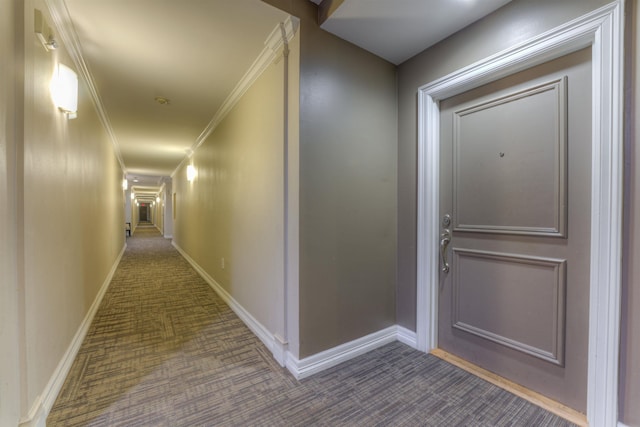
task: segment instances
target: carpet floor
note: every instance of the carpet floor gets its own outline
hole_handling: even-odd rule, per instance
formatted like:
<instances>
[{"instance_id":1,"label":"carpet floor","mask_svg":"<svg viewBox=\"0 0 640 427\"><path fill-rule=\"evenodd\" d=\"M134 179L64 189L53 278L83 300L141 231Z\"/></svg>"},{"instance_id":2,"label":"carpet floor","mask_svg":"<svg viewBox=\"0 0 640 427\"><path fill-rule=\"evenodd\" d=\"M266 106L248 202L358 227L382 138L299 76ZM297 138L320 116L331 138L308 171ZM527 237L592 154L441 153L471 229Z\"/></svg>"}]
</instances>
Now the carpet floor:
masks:
<instances>
[{"instance_id":1,"label":"carpet floor","mask_svg":"<svg viewBox=\"0 0 640 427\"><path fill-rule=\"evenodd\" d=\"M47 426L415 426L568 426L572 424L516 396L430 355L426 355L398 342L392 343L309 378L298 381L276 363L266 348L173 247L152 227L138 227L128 242L128 246L58 397L47 419Z\"/></svg>"}]
</instances>

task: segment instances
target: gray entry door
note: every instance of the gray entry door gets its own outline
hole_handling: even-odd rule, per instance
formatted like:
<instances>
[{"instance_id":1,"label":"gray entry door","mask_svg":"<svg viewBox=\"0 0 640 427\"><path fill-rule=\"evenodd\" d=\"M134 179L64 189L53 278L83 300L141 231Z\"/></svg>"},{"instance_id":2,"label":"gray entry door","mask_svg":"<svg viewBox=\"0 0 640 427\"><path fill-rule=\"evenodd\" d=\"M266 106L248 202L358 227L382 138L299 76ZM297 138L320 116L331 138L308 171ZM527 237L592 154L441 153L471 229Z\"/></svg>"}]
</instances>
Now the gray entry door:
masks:
<instances>
[{"instance_id":1,"label":"gray entry door","mask_svg":"<svg viewBox=\"0 0 640 427\"><path fill-rule=\"evenodd\" d=\"M441 148L440 168L441 246L438 346L444 350L582 412L586 412L589 286L591 154L591 52L586 49L445 100L440 104Z\"/></svg>"}]
</instances>

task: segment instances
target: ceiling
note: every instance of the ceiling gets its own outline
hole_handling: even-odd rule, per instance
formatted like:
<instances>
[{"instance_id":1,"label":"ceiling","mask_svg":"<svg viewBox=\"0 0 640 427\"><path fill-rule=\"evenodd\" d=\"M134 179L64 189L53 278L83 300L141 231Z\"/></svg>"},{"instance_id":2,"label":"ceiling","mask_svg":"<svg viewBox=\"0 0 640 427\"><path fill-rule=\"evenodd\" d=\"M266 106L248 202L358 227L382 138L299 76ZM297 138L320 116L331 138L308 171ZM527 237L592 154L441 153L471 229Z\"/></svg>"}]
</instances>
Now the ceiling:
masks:
<instances>
[{"instance_id":1,"label":"ceiling","mask_svg":"<svg viewBox=\"0 0 640 427\"><path fill-rule=\"evenodd\" d=\"M108 118L109 127L119 149L131 185L138 191L158 191L163 182L190 153L226 99L263 50L266 39L278 24L287 18L287 14L259 0L56 0L62 4L66 23L78 43L78 47L99 97L101 106ZM396 64L400 63L447 36L505 4L510 0L344 0L322 25L323 28Z\"/></svg>"},{"instance_id":2,"label":"ceiling","mask_svg":"<svg viewBox=\"0 0 640 427\"><path fill-rule=\"evenodd\" d=\"M512 0L343 0L337 9L321 24L322 28L397 65L414 56L428 47L440 41L510 2ZM312 0L317 4L321 0ZM340 0L333 0L335 4Z\"/></svg>"},{"instance_id":3,"label":"ceiling","mask_svg":"<svg viewBox=\"0 0 640 427\"><path fill-rule=\"evenodd\" d=\"M266 39L278 24L286 19L287 14L259 0L64 0L71 24L79 42L82 56L88 67L119 147L131 186L159 187L162 176L169 176L188 154L225 100L263 50ZM166 104L157 103L156 97L168 99Z\"/></svg>"}]
</instances>

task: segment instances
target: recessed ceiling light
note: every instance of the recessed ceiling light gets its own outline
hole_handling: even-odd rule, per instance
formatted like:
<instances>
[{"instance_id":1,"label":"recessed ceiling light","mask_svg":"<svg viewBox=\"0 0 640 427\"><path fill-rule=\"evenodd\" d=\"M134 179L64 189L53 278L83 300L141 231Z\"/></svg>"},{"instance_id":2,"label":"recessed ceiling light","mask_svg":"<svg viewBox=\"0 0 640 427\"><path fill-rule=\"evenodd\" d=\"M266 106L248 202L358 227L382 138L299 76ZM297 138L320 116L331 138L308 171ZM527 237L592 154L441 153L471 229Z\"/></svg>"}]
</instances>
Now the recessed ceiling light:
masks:
<instances>
[{"instance_id":1,"label":"recessed ceiling light","mask_svg":"<svg viewBox=\"0 0 640 427\"><path fill-rule=\"evenodd\" d=\"M167 98L158 96L154 98L156 102L160 104L161 105L168 105L170 104L170 100Z\"/></svg>"}]
</instances>

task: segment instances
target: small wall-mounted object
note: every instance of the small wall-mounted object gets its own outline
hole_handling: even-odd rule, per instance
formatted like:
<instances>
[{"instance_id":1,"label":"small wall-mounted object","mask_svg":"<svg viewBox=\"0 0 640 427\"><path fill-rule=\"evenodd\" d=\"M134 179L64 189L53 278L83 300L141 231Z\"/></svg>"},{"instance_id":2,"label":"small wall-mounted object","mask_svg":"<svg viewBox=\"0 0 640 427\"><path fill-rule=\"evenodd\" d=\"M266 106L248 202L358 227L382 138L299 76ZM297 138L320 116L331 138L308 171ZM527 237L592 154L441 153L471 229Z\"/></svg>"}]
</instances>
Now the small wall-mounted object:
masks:
<instances>
[{"instance_id":1,"label":"small wall-mounted object","mask_svg":"<svg viewBox=\"0 0 640 427\"><path fill-rule=\"evenodd\" d=\"M195 179L196 175L196 170L194 166L192 165L188 165L187 168L187 179L190 183L191 182Z\"/></svg>"},{"instance_id":2,"label":"small wall-mounted object","mask_svg":"<svg viewBox=\"0 0 640 427\"><path fill-rule=\"evenodd\" d=\"M128 181L125 177L125 179L123 179L122 184L123 190L125 190L125 192L128 188Z\"/></svg>"},{"instance_id":3,"label":"small wall-mounted object","mask_svg":"<svg viewBox=\"0 0 640 427\"><path fill-rule=\"evenodd\" d=\"M160 198L158 195L156 198L156 202L159 203L160 203Z\"/></svg>"},{"instance_id":4,"label":"small wall-mounted object","mask_svg":"<svg viewBox=\"0 0 640 427\"><path fill-rule=\"evenodd\" d=\"M78 94L78 78L76 73L70 68L62 64L58 64L51 82L51 95L54 102L57 107L66 114L69 119L73 119L77 117Z\"/></svg>"},{"instance_id":5,"label":"small wall-mounted object","mask_svg":"<svg viewBox=\"0 0 640 427\"><path fill-rule=\"evenodd\" d=\"M171 103L170 99L164 97L158 96L153 99L159 104L162 105L167 106Z\"/></svg>"},{"instance_id":6,"label":"small wall-mounted object","mask_svg":"<svg viewBox=\"0 0 640 427\"><path fill-rule=\"evenodd\" d=\"M38 39L43 46L47 51L55 50L59 46L54 38L53 32L46 21L41 11L35 8L34 13L34 31Z\"/></svg>"}]
</instances>

